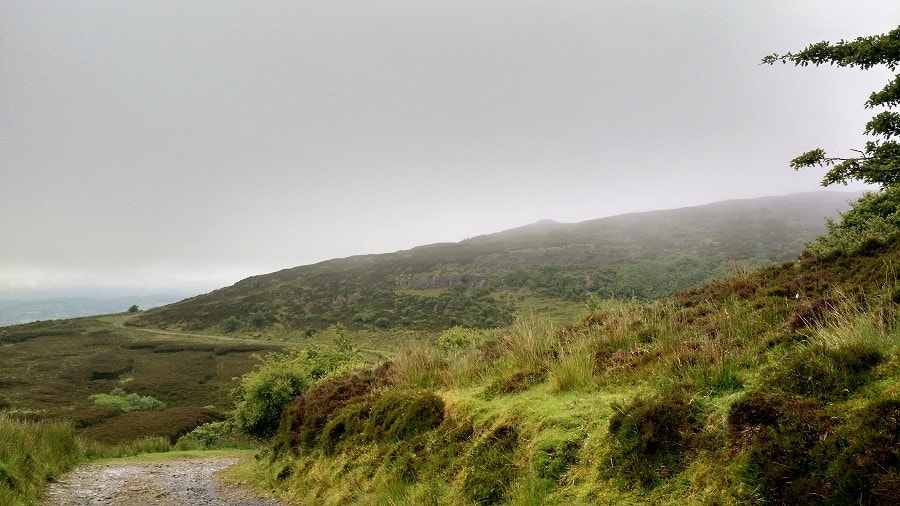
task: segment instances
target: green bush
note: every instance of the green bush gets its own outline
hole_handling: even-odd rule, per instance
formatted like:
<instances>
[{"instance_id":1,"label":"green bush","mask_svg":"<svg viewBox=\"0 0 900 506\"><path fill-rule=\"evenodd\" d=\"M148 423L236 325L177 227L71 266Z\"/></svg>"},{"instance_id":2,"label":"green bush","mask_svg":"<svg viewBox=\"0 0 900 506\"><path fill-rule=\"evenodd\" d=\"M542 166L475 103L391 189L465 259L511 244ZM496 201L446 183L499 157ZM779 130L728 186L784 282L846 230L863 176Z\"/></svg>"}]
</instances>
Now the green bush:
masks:
<instances>
[{"instance_id":1,"label":"green bush","mask_svg":"<svg viewBox=\"0 0 900 506\"><path fill-rule=\"evenodd\" d=\"M828 232L809 245L810 250L821 257L839 252L850 253L865 253L863 246L873 241L884 243L900 230L900 186L893 185L873 193L868 193L856 202L850 210L842 214L840 222L828 221Z\"/></svg>"},{"instance_id":2,"label":"green bush","mask_svg":"<svg viewBox=\"0 0 900 506\"><path fill-rule=\"evenodd\" d=\"M866 407L854 423L847 424L835 444L840 450L839 456L822 463L827 465L826 475L832 484L831 495L834 503L853 504L900 504L900 399L879 400Z\"/></svg>"},{"instance_id":3,"label":"green bush","mask_svg":"<svg viewBox=\"0 0 900 506\"><path fill-rule=\"evenodd\" d=\"M615 405L616 413L610 418L609 431L611 441L609 473L617 474L628 483L651 489L662 480L677 474L687 462L687 454L693 439L699 429L700 411L696 405L678 394L670 395L652 399L637 399L625 407Z\"/></svg>"},{"instance_id":4,"label":"green bush","mask_svg":"<svg viewBox=\"0 0 900 506\"><path fill-rule=\"evenodd\" d=\"M204 449L246 447L256 447L249 439L239 431L232 420L224 420L222 421L211 422L198 426L178 439L177 444L177 448L200 448Z\"/></svg>"},{"instance_id":5,"label":"green bush","mask_svg":"<svg viewBox=\"0 0 900 506\"><path fill-rule=\"evenodd\" d=\"M369 394L381 379L381 375L375 371L366 370L350 373L328 379L308 389L294 399L284 410L275 444L277 454L288 448L313 448L321 436L325 436L325 427L333 415L349 404Z\"/></svg>"},{"instance_id":6,"label":"green bush","mask_svg":"<svg viewBox=\"0 0 900 506\"><path fill-rule=\"evenodd\" d=\"M364 361L358 351L347 349L312 348L290 354L273 354L266 357L259 368L241 377L239 385L233 392L236 399L234 419L238 427L249 435L259 438L267 438L274 435L279 426L283 411L291 400L317 381L333 374L359 367Z\"/></svg>"},{"instance_id":7,"label":"green bush","mask_svg":"<svg viewBox=\"0 0 900 506\"><path fill-rule=\"evenodd\" d=\"M900 419L900 401L895 399L876 401L863 408L857 415L843 419L829 416L824 407L816 401L753 393L733 404L728 413L729 436L736 441L747 441L748 447L746 463L742 472L743 477L764 501L779 504L897 504L900 499Z\"/></svg>"},{"instance_id":8,"label":"green bush","mask_svg":"<svg viewBox=\"0 0 900 506\"><path fill-rule=\"evenodd\" d=\"M135 393L127 393L117 388L109 394L100 393L91 395L90 400L95 404L100 406L118 409L126 412L136 410L149 410L164 409L166 404L150 396L141 396Z\"/></svg>"}]
</instances>

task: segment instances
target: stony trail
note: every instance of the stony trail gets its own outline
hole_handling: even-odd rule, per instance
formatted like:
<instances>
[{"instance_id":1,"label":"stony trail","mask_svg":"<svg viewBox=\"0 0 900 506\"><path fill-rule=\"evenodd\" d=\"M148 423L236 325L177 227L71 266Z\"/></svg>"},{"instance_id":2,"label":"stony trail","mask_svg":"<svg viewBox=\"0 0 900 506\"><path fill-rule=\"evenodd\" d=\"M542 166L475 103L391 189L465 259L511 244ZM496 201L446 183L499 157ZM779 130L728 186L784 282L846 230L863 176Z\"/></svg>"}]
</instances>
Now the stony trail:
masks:
<instances>
[{"instance_id":1,"label":"stony trail","mask_svg":"<svg viewBox=\"0 0 900 506\"><path fill-rule=\"evenodd\" d=\"M114 505L118 506L131 505L264 506L274 506L279 503L258 496L246 489L220 481L216 476L222 470L240 461L238 457L201 457L143 462L102 463L80 466L49 486L42 503L51 506Z\"/></svg>"}]
</instances>

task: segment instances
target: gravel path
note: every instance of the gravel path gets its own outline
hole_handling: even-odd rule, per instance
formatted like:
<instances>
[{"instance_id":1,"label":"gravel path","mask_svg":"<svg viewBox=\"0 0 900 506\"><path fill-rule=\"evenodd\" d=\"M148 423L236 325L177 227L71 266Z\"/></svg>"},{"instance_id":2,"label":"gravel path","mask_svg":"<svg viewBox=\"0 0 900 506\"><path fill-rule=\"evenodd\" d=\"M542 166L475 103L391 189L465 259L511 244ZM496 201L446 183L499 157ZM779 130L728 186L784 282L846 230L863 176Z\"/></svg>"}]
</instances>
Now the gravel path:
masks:
<instances>
[{"instance_id":1,"label":"gravel path","mask_svg":"<svg viewBox=\"0 0 900 506\"><path fill-rule=\"evenodd\" d=\"M93 464L79 467L49 487L44 497L44 504L56 506L107 505L217 505L275 506L274 502L261 498L246 490L217 480L215 474L241 460L233 457L211 458L194 458L148 462Z\"/></svg>"}]
</instances>

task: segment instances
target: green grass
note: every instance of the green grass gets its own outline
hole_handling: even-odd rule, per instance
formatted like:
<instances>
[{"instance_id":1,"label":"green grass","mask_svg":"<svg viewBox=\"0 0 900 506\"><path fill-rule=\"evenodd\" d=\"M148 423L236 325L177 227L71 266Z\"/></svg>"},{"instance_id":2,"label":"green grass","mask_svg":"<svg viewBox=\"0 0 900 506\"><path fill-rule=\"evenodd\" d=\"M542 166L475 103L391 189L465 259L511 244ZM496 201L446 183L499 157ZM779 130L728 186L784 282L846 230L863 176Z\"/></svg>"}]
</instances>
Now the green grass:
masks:
<instances>
[{"instance_id":1,"label":"green grass","mask_svg":"<svg viewBox=\"0 0 900 506\"><path fill-rule=\"evenodd\" d=\"M455 330L451 345L434 346L422 341L402 352L378 373L379 385L332 378L307 392L314 408L287 412L272 449L232 473L299 504L392 503L484 504L707 503L895 503L900 464L900 335L894 268L900 258L900 235L875 252L804 259L734 277L660 302L610 301L596 303L591 314L566 326L531 316L484 340ZM443 401L443 421L423 424L422 429L388 438L368 436L366 428L381 425L388 405L397 420L411 414L416 400L430 395ZM292 433L314 418L328 438L295 438ZM361 386L340 390L341 384Z\"/></svg>"},{"instance_id":2,"label":"green grass","mask_svg":"<svg viewBox=\"0 0 900 506\"><path fill-rule=\"evenodd\" d=\"M74 464L79 460L79 448L73 427L65 423L40 423L11 420L4 416L0 416L0 504L30 504L43 488L46 482Z\"/></svg>"},{"instance_id":3,"label":"green grass","mask_svg":"<svg viewBox=\"0 0 900 506\"><path fill-rule=\"evenodd\" d=\"M0 413L17 419L67 421L74 425L78 434L108 443L113 443L148 436L160 436L174 440L197 425L223 417L234 406L230 391L238 384L235 378L259 365L256 354L283 350L290 344L207 337L168 336L117 327L106 319L82 318L73 320L42 322L0 329Z\"/></svg>"},{"instance_id":4,"label":"green grass","mask_svg":"<svg viewBox=\"0 0 900 506\"><path fill-rule=\"evenodd\" d=\"M16 420L0 415L0 506L34 504L48 482L77 464L90 461L95 462L147 461L167 459L226 456L248 457L259 449L254 445L247 445L242 449L232 448L206 449L187 440L174 445L167 438L146 437L121 443L108 444L77 437L75 429L70 423L43 421L37 422Z\"/></svg>"}]
</instances>

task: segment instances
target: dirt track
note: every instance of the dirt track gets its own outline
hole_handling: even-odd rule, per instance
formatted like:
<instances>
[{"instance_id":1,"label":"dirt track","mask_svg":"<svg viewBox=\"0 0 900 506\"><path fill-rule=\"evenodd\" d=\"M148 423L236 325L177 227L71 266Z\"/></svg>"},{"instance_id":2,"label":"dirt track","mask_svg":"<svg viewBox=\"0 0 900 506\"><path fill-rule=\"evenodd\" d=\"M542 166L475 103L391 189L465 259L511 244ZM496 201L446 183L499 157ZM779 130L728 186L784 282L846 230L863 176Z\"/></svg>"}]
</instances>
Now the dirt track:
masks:
<instances>
[{"instance_id":1,"label":"dirt track","mask_svg":"<svg viewBox=\"0 0 900 506\"><path fill-rule=\"evenodd\" d=\"M49 486L42 504L57 506L94 505L222 505L273 506L277 503L261 498L242 488L219 481L216 477L216 473L241 460L234 457L217 457L213 458L189 458L173 460L95 464L81 466Z\"/></svg>"}]
</instances>

